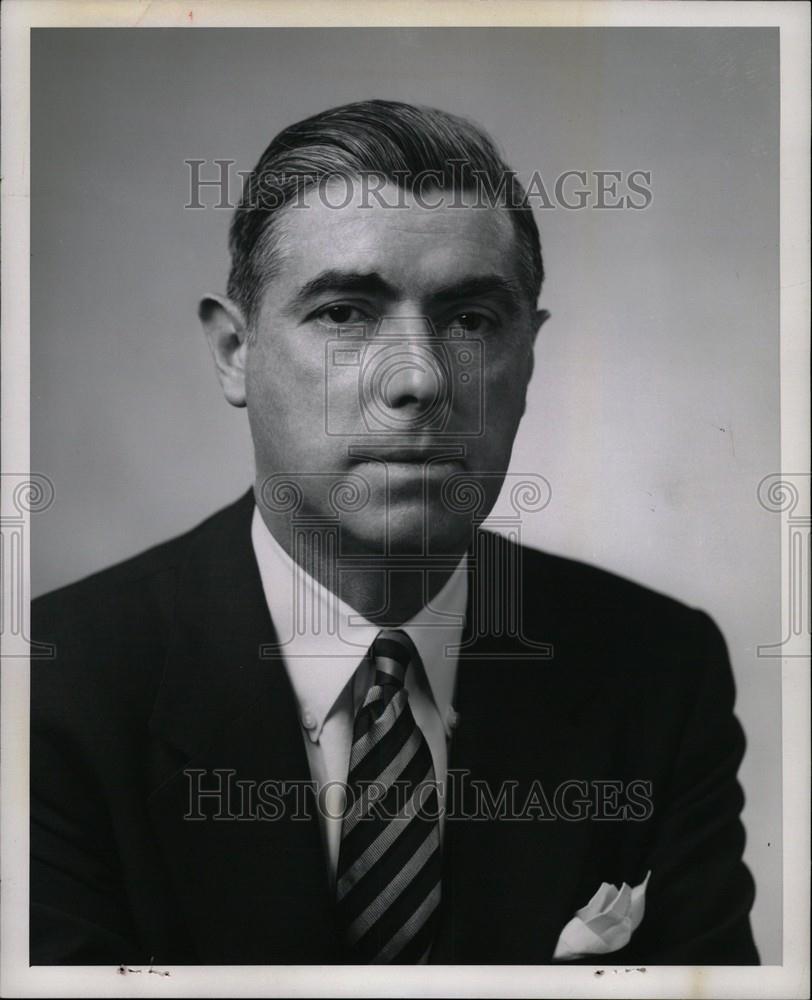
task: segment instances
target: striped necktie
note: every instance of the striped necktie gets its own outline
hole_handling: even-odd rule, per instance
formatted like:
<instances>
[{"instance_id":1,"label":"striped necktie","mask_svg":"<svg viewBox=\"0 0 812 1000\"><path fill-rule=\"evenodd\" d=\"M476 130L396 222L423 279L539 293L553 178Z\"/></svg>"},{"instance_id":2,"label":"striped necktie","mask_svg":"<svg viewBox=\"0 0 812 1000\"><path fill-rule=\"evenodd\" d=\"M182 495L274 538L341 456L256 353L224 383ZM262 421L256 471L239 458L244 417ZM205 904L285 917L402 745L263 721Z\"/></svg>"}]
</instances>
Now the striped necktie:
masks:
<instances>
[{"instance_id":1,"label":"striped necktie","mask_svg":"<svg viewBox=\"0 0 812 1000\"><path fill-rule=\"evenodd\" d=\"M381 630L370 648L370 656L375 678L355 719L349 767L347 804L343 819L336 883L337 912L346 947L347 960L353 963L418 963L426 959L433 940L441 892L441 865L437 788L430 749L412 714L404 684L406 670L420 658L410 638L401 630Z\"/></svg>"}]
</instances>

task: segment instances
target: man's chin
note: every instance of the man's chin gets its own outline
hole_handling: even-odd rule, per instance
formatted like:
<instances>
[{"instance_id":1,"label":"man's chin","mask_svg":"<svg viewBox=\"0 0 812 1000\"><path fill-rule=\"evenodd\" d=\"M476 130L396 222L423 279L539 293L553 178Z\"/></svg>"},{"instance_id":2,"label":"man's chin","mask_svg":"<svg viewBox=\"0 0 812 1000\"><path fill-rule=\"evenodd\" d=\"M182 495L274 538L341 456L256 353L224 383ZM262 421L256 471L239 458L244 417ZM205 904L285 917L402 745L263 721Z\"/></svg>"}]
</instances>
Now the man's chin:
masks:
<instances>
[{"instance_id":1,"label":"man's chin","mask_svg":"<svg viewBox=\"0 0 812 1000\"><path fill-rule=\"evenodd\" d=\"M430 557L461 553L467 548L471 535L471 520L450 516L447 510L424 510L421 504L413 507L395 507L376 515L370 511L342 520L341 552L346 555L353 552L386 556L423 556Z\"/></svg>"}]
</instances>

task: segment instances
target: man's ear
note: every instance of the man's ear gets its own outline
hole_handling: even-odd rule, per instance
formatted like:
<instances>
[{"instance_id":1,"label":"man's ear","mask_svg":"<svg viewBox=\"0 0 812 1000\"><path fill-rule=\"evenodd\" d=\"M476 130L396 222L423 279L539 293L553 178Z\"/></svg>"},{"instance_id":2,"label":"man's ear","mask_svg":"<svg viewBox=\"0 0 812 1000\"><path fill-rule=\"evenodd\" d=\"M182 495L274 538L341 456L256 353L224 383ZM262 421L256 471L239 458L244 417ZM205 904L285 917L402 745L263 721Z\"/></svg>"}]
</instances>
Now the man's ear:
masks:
<instances>
[{"instance_id":1,"label":"man's ear","mask_svg":"<svg viewBox=\"0 0 812 1000\"><path fill-rule=\"evenodd\" d=\"M220 382L227 401L236 408L246 406L245 370L248 330L241 310L233 301L226 297L210 293L202 298L197 311L211 350Z\"/></svg>"},{"instance_id":2,"label":"man's ear","mask_svg":"<svg viewBox=\"0 0 812 1000\"><path fill-rule=\"evenodd\" d=\"M537 335L541 327L550 317L549 311L544 309L540 310L536 310L533 315L533 327L532 338L534 344Z\"/></svg>"}]
</instances>

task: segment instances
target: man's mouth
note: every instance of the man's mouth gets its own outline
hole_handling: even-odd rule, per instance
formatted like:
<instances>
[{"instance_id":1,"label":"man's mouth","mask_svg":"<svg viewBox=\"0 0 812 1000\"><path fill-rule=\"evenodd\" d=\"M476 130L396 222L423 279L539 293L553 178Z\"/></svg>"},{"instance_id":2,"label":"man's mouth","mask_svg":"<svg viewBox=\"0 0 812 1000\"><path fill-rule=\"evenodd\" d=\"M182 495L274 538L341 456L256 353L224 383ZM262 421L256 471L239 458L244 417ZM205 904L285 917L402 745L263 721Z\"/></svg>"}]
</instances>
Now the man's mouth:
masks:
<instances>
[{"instance_id":1,"label":"man's mouth","mask_svg":"<svg viewBox=\"0 0 812 1000\"><path fill-rule=\"evenodd\" d=\"M371 462L381 462L390 465L413 465L427 467L433 465L447 466L454 465L462 467L464 463L464 446L445 444L421 445L402 445L375 442L375 443L354 446L350 447L350 457L360 463Z\"/></svg>"},{"instance_id":2,"label":"man's mouth","mask_svg":"<svg viewBox=\"0 0 812 1000\"><path fill-rule=\"evenodd\" d=\"M380 454L381 459L390 464L412 464L424 466L431 464L461 464L461 457L442 453L437 451L429 451L414 449L398 449Z\"/></svg>"}]
</instances>

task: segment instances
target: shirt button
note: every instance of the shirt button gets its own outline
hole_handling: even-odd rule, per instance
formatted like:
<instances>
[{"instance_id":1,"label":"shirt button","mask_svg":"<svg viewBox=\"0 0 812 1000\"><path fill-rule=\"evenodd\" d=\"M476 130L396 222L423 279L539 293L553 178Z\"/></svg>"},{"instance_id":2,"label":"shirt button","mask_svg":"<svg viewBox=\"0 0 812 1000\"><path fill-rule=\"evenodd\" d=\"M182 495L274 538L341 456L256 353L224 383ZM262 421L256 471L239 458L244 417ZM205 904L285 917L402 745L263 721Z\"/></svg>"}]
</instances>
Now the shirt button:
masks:
<instances>
[{"instance_id":1,"label":"shirt button","mask_svg":"<svg viewBox=\"0 0 812 1000\"><path fill-rule=\"evenodd\" d=\"M459 715L453 707L449 706L446 715L446 720L448 728L452 730L456 729L459 724Z\"/></svg>"},{"instance_id":2,"label":"shirt button","mask_svg":"<svg viewBox=\"0 0 812 1000\"><path fill-rule=\"evenodd\" d=\"M309 710L305 710L302 714L301 719L303 727L308 730L313 730L316 726L316 720L313 714Z\"/></svg>"}]
</instances>

